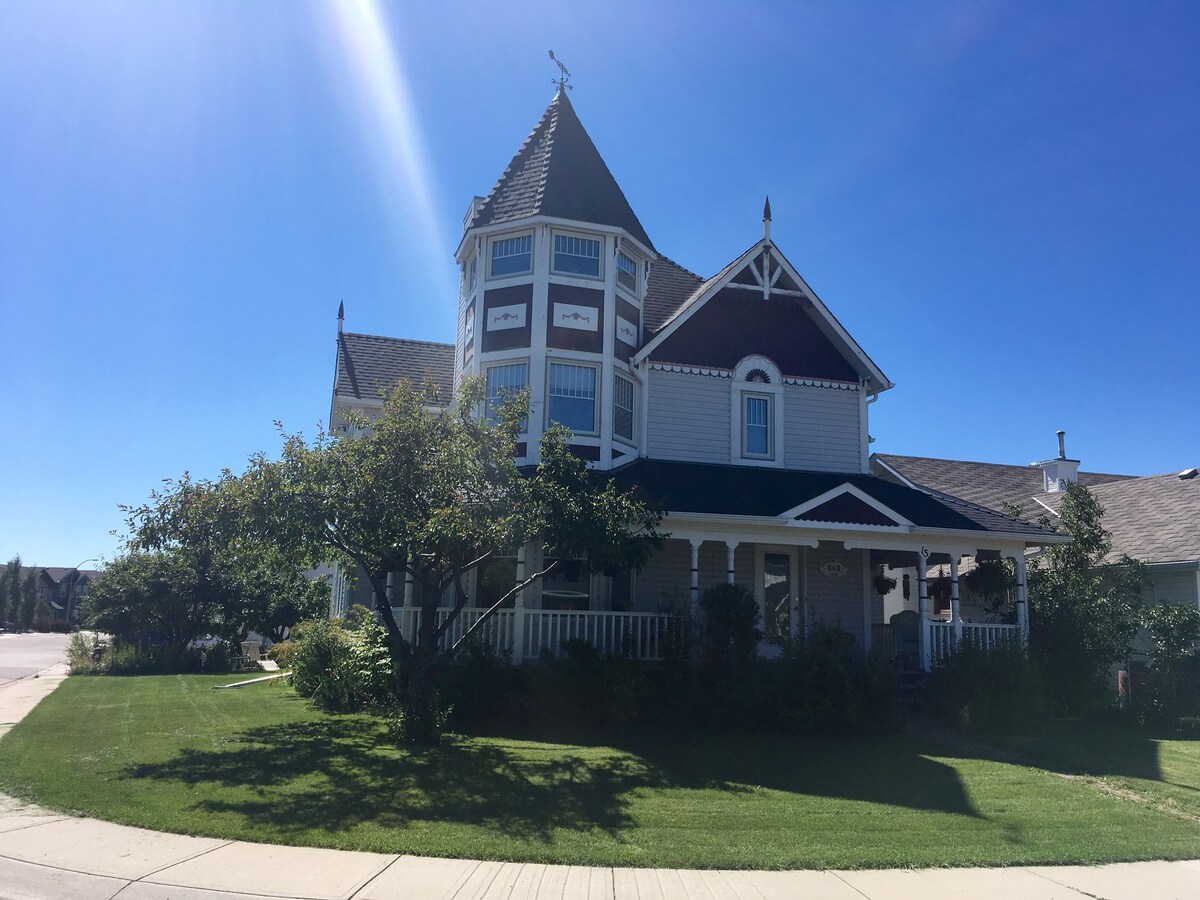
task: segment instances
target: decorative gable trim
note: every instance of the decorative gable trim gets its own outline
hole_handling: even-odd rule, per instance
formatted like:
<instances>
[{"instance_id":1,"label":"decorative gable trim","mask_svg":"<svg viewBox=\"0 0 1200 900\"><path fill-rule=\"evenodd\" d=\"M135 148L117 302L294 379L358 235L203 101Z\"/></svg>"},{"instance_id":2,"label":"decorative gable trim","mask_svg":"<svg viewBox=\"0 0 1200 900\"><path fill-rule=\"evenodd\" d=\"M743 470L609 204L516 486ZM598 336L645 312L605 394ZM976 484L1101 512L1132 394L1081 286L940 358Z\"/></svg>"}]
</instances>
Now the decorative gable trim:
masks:
<instances>
[{"instance_id":1,"label":"decorative gable trim","mask_svg":"<svg viewBox=\"0 0 1200 900\"><path fill-rule=\"evenodd\" d=\"M844 496L851 496L895 524L890 526L877 523L862 523L874 527L915 528L913 522L888 507L865 492L849 483L844 483L805 502L782 514L780 518L785 518L793 521L799 519L807 513L816 510L830 502ZM823 521L818 519L804 519L805 522L818 522Z\"/></svg>"},{"instance_id":2,"label":"decorative gable trim","mask_svg":"<svg viewBox=\"0 0 1200 900\"><path fill-rule=\"evenodd\" d=\"M735 278L749 268L757 284L735 286L762 291L765 297L775 290L771 285L775 278L764 284L762 274L751 264L766 253L775 264L775 273L785 272L800 287L800 291L779 291L811 304L817 326L839 345L842 352L854 361L855 366L872 384L873 392L879 392L895 386L867 355L773 243L765 238L752 246L715 276L704 282L697 290L659 329L655 335L633 358L635 365L644 360L713 297L732 284Z\"/></svg>"},{"instance_id":3,"label":"decorative gable trim","mask_svg":"<svg viewBox=\"0 0 1200 900\"><path fill-rule=\"evenodd\" d=\"M784 376L781 380L785 385L811 387L857 392L862 385L858 382L847 382L824 380L818 380Z\"/></svg>"},{"instance_id":4,"label":"decorative gable trim","mask_svg":"<svg viewBox=\"0 0 1200 900\"><path fill-rule=\"evenodd\" d=\"M734 375L733 370L661 363L651 363L648 367L650 371L680 374L685 374L724 379L732 379Z\"/></svg>"}]
</instances>

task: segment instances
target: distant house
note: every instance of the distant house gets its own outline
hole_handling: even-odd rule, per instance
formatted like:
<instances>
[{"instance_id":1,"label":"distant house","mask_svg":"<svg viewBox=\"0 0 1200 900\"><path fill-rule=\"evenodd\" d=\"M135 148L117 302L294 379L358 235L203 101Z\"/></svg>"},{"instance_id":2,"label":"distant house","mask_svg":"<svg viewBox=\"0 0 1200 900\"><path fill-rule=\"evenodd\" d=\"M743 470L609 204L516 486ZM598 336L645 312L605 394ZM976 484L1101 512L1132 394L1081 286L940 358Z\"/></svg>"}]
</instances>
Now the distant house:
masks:
<instances>
[{"instance_id":1,"label":"distant house","mask_svg":"<svg viewBox=\"0 0 1200 900\"><path fill-rule=\"evenodd\" d=\"M1177 473L1145 477L1079 471L1079 460L1067 459L1060 439L1060 455L1053 459L1024 466L875 453L871 460L874 473L899 483L935 492L946 492L993 509L1018 508L1022 518L1033 520L1043 517L1055 521L1067 484L1078 482L1088 488L1105 510L1103 525L1111 534L1112 550L1105 562L1113 562L1126 554L1147 564L1150 583L1145 596L1146 601L1188 604L1200 608L1200 480L1194 467ZM889 609L913 608L912 597L905 598L901 590L888 597ZM984 615L968 596L964 601L964 616Z\"/></svg>"},{"instance_id":2,"label":"distant house","mask_svg":"<svg viewBox=\"0 0 1200 900\"><path fill-rule=\"evenodd\" d=\"M1061 534L945 493L933 493L871 471L868 426L870 404L894 386L801 276L772 237L769 203L764 210L762 233L710 278L692 273L657 250L563 92L558 93L488 195L471 200L456 255L461 272L454 343L429 343L345 332L340 308L330 429L346 433L351 409L368 415L380 406L380 392L401 378L437 385L444 404L454 383L467 375L483 378L489 405L514 388L530 391L530 413L517 450L521 464L536 464L541 433L556 422L571 430L573 451L623 486L638 486L665 505L668 540L643 571L592 575L566 559L501 615L494 633L517 661L556 651L567 638L583 638L606 650L654 660L665 617L680 605L695 607L705 588L727 582L745 586L760 604L763 655L775 655L782 640L823 625L842 630L862 653L892 646L892 631L875 578L885 565L913 567L920 596L928 566L977 557L1011 557L1022 570L1028 548L1066 540ZM922 604L919 661L927 668L936 654L971 632L983 643L1019 639L1027 625L1023 581L1013 624L930 623ZM513 583L522 567L546 563L540 547L531 544L498 563L468 588L477 610ZM393 601L404 628L416 614L398 574ZM345 578L335 578L334 612L367 595L351 593Z\"/></svg>"},{"instance_id":3,"label":"distant house","mask_svg":"<svg viewBox=\"0 0 1200 900\"><path fill-rule=\"evenodd\" d=\"M45 601L52 611L53 623L66 622L69 605L71 621L78 621L79 604L102 573L97 570L87 570L59 567L23 567L21 571L22 582L31 572L35 574L39 599Z\"/></svg>"}]
</instances>

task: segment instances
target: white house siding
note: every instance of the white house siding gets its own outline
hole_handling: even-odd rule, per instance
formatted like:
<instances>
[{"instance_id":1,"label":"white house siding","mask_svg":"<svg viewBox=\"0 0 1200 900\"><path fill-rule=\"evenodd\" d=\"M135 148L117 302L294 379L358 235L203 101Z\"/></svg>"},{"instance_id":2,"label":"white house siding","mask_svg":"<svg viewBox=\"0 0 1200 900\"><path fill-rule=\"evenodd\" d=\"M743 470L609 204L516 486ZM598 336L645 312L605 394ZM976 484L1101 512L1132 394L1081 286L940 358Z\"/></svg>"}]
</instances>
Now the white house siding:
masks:
<instances>
[{"instance_id":1,"label":"white house siding","mask_svg":"<svg viewBox=\"0 0 1200 900\"><path fill-rule=\"evenodd\" d=\"M846 551L835 544L823 543L817 548L807 550L807 618L809 626L821 624L837 627L853 635L858 649L864 648L864 606L863 556L860 551ZM846 568L846 574L836 577L827 576L821 572L821 564L832 560L840 561Z\"/></svg>"},{"instance_id":2,"label":"white house siding","mask_svg":"<svg viewBox=\"0 0 1200 900\"><path fill-rule=\"evenodd\" d=\"M636 577L636 609L640 611L656 611L672 602L688 605L690 598L690 542L683 540L667 539L662 548ZM727 563L726 546L723 541L706 541L700 546L698 580L701 593L713 585L726 583L727 578L726 567ZM742 543L735 549L735 583L752 591L755 583L754 544Z\"/></svg>"},{"instance_id":3,"label":"white house siding","mask_svg":"<svg viewBox=\"0 0 1200 900\"><path fill-rule=\"evenodd\" d=\"M859 398L858 391L799 385L786 385L784 389L785 414L784 418L785 460L787 467L821 471L862 472L863 461Z\"/></svg>"},{"instance_id":4,"label":"white house siding","mask_svg":"<svg viewBox=\"0 0 1200 900\"><path fill-rule=\"evenodd\" d=\"M636 577L636 610L649 612L656 611L674 602L687 604L689 598L690 576L690 545L685 541L668 539L664 541L660 549Z\"/></svg>"},{"instance_id":5,"label":"white house siding","mask_svg":"<svg viewBox=\"0 0 1200 900\"><path fill-rule=\"evenodd\" d=\"M730 463L730 381L724 378L671 372L650 371L649 376L649 401L647 421L647 454L653 458L695 462L726 464Z\"/></svg>"},{"instance_id":6,"label":"white house siding","mask_svg":"<svg viewBox=\"0 0 1200 900\"><path fill-rule=\"evenodd\" d=\"M1183 604L1196 606L1198 585L1196 568L1172 570L1150 567L1149 580L1152 586L1150 591L1144 592L1150 595L1147 599L1151 599L1157 603Z\"/></svg>"}]
</instances>

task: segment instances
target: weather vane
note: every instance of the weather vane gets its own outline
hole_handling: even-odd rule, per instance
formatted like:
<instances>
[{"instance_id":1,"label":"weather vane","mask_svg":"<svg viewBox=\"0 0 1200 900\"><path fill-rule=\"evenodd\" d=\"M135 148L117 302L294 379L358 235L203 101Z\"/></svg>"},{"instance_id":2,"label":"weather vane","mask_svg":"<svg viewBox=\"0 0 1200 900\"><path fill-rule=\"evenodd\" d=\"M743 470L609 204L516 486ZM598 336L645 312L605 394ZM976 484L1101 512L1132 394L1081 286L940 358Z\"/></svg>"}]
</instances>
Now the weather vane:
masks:
<instances>
[{"instance_id":1,"label":"weather vane","mask_svg":"<svg viewBox=\"0 0 1200 900\"><path fill-rule=\"evenodd\" d=\"M556 79L552 79L552 83L557 85L561 89L565 89L569 90L574 88L569 83L570 73L563 63L556 58L553 50L549 50L549 58L556 64L560 71L560 76Z\"/></svg>"}]
</instances>

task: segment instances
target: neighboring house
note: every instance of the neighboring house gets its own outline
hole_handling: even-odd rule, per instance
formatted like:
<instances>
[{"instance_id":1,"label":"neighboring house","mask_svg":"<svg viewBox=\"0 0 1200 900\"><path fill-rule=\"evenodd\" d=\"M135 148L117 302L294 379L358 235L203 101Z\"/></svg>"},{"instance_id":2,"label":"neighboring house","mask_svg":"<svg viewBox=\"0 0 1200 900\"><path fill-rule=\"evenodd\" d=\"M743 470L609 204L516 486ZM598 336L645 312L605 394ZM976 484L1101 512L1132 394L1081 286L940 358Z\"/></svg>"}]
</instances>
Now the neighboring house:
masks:
<instances>
[{"instance_id":1,"label":"neighboring house","mask_svg":"<svg viewBox=\"0 0 1200 900\"><path fill-rule=\"evenodd\" d=\"M667 541L642 572L589 576L566 559L496 622L495 638L522 660L575 636L643 658L656 658L664 615L679 604L695 608L701 591L727 581L752 590L761 608L765 655L775 653L781 640L822 624L846 631L863 652L892 638L873 576L885 565L914 567L919 595L927 566L981 556L1011 557L1022 572L1027 549L1065 540L1061 535L978 504L908 486L870 472L868 407L893 385L806 282L771 237L769 203L764 210L762 235L719 272L705 279L658 253L561 89L489 194L470 203L456 257L462 273L455 343L435 344L345 333L340 312L331 428L344 431L346 410L370 413L379 406L379 392L399 378L428 379L447 397L449 385L468 375L483 377L489 405L514 388L530 391L528 429L517 448L521 464L537 463L540 435L554 422L571 429L573 450L625 486L638 485L665 505ZM469 587L479 608L515 582L517 572L547 562L532 544L497 564ZM919 659L926 667L965 627L959 622L921 627ZM1006 626L970 626L984 642L1017 637L1027 624L1022 583L1016 623ZM394 600L405 626L415 614L398 583ZM337 578L335 612L358 598Z\"/></svg>"},{"instance_id":2,"label":"neighboring house","mask_svg":"<svg viewBox=\"0 0 1200 900\"><path fill-rule=\"evenodd\" d=\"M937 492L947 492L993 509L1019 508L1023 519L1056 521L1066 485L1077 482L1087 487L1105 510L1103 525L1111 533L1112 549L1105 562L1114 562L1126 554L1147 564L1149 583L1145 595L1146 601L1188 604L1200 608L1200 479L1195 468L1178 473L1145 477L1078 471L1079 461L1066 458L1061 431L1059 457L1025 466L995 464L876 453L871 458L873 472L902 484ZM889 612L915 606L913 597L904 597L902 585L885 600ZM969 618L983 615L983 610L968 598L964 598L963 615Z\"/></svg>"},{"instance_id":3,"label":"neighboring house","mask_svg":"<svg viewBox=\"0 0 1200 900\"><path fill-rule=\"evenodd\" d=\"M101 571L59 567L21 567L22 582L31 571L36 573L38 598L45 601L51 608L54 622L66 622L69 606L71 621L78 621L78 611L80 602L101 575Z\"/></svg>"}]
</instances>

